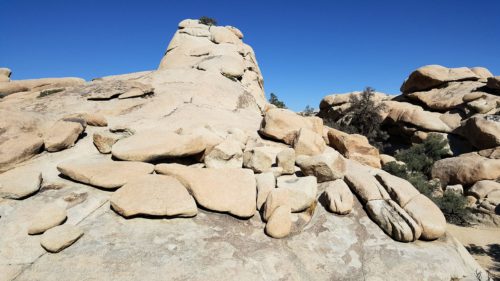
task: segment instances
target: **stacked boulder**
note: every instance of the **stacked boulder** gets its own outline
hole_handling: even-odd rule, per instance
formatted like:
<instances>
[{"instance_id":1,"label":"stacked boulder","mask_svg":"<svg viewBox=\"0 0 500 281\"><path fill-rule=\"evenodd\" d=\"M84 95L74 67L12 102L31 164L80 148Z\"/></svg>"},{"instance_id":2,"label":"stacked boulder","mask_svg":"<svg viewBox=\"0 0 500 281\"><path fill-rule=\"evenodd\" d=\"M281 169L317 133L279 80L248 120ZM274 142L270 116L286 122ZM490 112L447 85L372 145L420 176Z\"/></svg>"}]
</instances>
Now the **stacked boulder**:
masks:
<instances>
[{"instance_id":1,"label":"stacked boulder","mask_svg":"<svg viewBox=\"0 0 500 281\"><path fill-rule=\"evenodd\" d=\"M396 139L409 144L422 142L431 134L440 134L447 142L448 154L453 157L437 161L432 170L432 177L440 179L443 189L458 190L447 185L461 185L465 196L468 196L468 189L477 182L483 180L500 180L500 161L494 152L500 145L500 100L497 79L486 68L476 67L447 68L439 65L429 65L420 68L411 73L401 87L402 95L393 97L380 93L374 95L375 102L383 104L385 109L381 113L384 128ZM359 91L351 93L326 96L321 102L319 116L335 121L340 120L350 107L350 96L359 95ZM331 129L327 132L331 146L345 154L345 145L336 145L337 139L345 138L357 139L357 135L349 135ZM363 158L348 156L353 153L347 152L346 156L372 166L376 167L370 159L376 159L378 154L365 148L361 154Z\"/></svg>"}]
</instances>

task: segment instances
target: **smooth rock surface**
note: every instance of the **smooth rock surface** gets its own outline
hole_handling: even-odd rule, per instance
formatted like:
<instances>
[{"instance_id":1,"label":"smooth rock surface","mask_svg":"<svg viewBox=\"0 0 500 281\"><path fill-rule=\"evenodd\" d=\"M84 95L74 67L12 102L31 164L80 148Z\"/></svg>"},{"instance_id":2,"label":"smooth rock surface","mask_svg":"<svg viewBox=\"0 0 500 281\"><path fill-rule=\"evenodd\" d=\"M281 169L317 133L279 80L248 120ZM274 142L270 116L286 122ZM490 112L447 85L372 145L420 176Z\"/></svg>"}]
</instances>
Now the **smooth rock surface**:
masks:
<instances>
[{"instance_id":1,"label":"smooth rock surface","mask_svg":"<svg viewBox=\"0 0 500 281\"><path fill-rule=\"evenodd\" d=\"M353 192L358 195L361 200L365 203L372 200L386 200L390 199L390 196L383 186L376 180L376 178L367 172L361 171L352 170L348 169L344 179Z\"/></svg>"},{"instance_id":2,"label":"smooth rock surface","mask_svg":"<svg viewBox=\"0 0 500 281\"><path fill-rule=\"evenodd\" d=\"M268 172L266 173L256 174L255 177L256 181L257 193L257 209L260 210L266 201L267 198L270 192L275 189L276 185L276 180L272 172Z\"/></svg>"},{"instance_id":3,"label":"smooth rock surface","mask_svg":"<svg viewBox=\"0 0 500 281\"><path fill-rule=\"evenodd\" d=\"M80 135L82 134L85 129L79 122L61 121L56 122L48 131L45 135L44 138L45 149L50 152L55 152L63 150L72 147L75 143Z\"/></svg>"},{"instance_id":4,"label":"smooth rock surface","mask_svg":"<svg viewBox=\"0 0 500 281\"><path fill-rule=\"evenodd\" d=\"M63 223L67 216L66 209L62 206L61 206L54 203L47 205L42 208L35 214L33 216L30 220L30 224L28 228L28 234L33 235L39 234L44 232L49 229L62 223Z\"/></svg>"},{"instance_id":5,"label":"smooth rock surface","mask_svg":"<svg viewBox=\"0 0 500 281\"><path fill-rule=\"evenodd\" d=\"M197 215L197 207L193 198L179 181L173 177L160 175L145 175L134 178L129 181L111 196L110 201L112 207L116 212L125 217L130 217L138 215L143 215L161 217L191 217Z\"/></svg>"},{"instance_id":6,"label":"smooth rock surface","mask_svg":"<svg viewBox=\"0 0 500 281\"><path fill-rule=\"evenodd\" d=\"M333 152L329 152L323 154L311 157L304 156L298 157L296 161L302 172L306 175L315 176L319 183L327 181L332 181L338 179L342 179L346 170L345 161L339 153Z\"/></svg>"},{"instance_id":7,"label":"smooth rock surface","mask_svg":"<svg viewBox=\"0 0 500 281\"><path fill-rule=\"evenodd\" d=\"M392 175L386 172L379 172L376 176L377 180L383 185L391 197L391 199L397 203L403 208L411 199L420 194L420 192L408 181L398 177Z\"/></svg>"},{"instance_id":8,"label":"smooth rock surface","mask_svg":"<svg viewBox=\"0 0 500 281\"><path fill-rule=\"evenodd\" d=\"M283 238L289 235L291 231L292 224L291 215L291 210L289 206L285 205L276 208L268 220L265 229L266 234L274 238Z\"/></svg>"},{"instance_id":9,"label":"smooth rock surface","mask_svg":"<svg viewBox=\"0 0 500 281\"><path fill-rule=\"evenodd\" d=\"M157 173L168 175L177 178L189 191L195 199L198 204L210 210L227 213L243 218L248 218L254 215L256 211L256 198L257 196L255 178L253 172L248 169L238 169L228 168L214 169L204 168L206 169L191 168L177 164L158 164L155 169Z\"/></svg>"},{"instance_id":10,"label":"smooth rock surface","mask_svg":"<svg viewBox=\"0 0 500 281\"><path fill-rule=\"evenodd\" d=\"M322 137L322 135L315 132L306 128L301 128L297 133L294 139L292 144L296 154L301 155L313 156L321 154L326 148L326 144Z\"/></svg>"},{"instance_id":11,"label":"smooth rock surface","mask_svg":"<svg viewBox=\"0 0 500 281\"><path fill-rule=\"evenodd\" d=\"M52 253L57 253L70 246L78 240L84 234L82 230L76 226L68 224L57 226L46 231L41 237L40 243L43 248Z\"/></svg>"},{"instance_id":12,"label":"smooth rock surface","mask_svg":"<svg viewBox=\"0 0 500 281\"><path fill-rule=\"evenodd\" d=\"M317 195L317 179L313 176L302 177L286 176L282 176L277 179L277 188L287 190L289 199L288 204L291 208L293 212L298 212L302 211L306 209L313 204L316 199Z\"/></svg>"},{"instance_id":13,"label":"smooth rock surface","mask_svg":"<svg viewBox=\"0 0 500 281\"><path fill-rule=\"evenodd\" d=\"M336 214L343 215L349 214L353 208L353 204L354 200L352 192L344 181L340 179L328 182L327 181L327 186L324 193L328 204L328 209L332 212Z\"/></svg>"},{"instance_id":14,"label":"smooth rock surface","mask_svg":"<svg viewBox=\"0 0 500 281\"><path fill-rule=\"evenodd\" d=\"M56 166L59 172L75 181L105 189L115 189L120 187L127 183L130 180L142 175L151 174L154 170L154 165L146 163L136 162L128 162L105 160L88 160L83 159L79 160L74 160L61 163Z\"/></svg>"},{"instance_id":15,"label":"smooth rock surface","mask_svg":"<svg viewBox=\"0 0 500 281\"><path fill-rule=\"evenodd\" d=\"M1 174L0 175L0 197L10 199L22 199L31 195L37 192L40 188L42 181L42 175L39 171L24 167L19 167Z\"/></svg>"},{"instance_id":16,"label":"smooth rock surface","mask_svg":"<svg viewBox=\"0 0 500 281\"><path fill-rule=\"evenodd\" d=\"M243 164L243 152L241 146L243 145L239 142L234 140L225 140L216 146L205 156L204 161L207 168L241 168Z\"/></svg>"},{"instance_id":17,"label":"smooth rock surface","mask_svg":"<svg viewBox=\"0 0 500 281\"><path fill-rule=\"evenodd\" d=\"M412 199L405 205L404 209L418 224L422 229L422 233L421 238L427 240L434 240L444 235L446 228L446 221L444 216L440 209L432 202L429 198L422 194L420 194Z\"/></svg>"}]
</instances>

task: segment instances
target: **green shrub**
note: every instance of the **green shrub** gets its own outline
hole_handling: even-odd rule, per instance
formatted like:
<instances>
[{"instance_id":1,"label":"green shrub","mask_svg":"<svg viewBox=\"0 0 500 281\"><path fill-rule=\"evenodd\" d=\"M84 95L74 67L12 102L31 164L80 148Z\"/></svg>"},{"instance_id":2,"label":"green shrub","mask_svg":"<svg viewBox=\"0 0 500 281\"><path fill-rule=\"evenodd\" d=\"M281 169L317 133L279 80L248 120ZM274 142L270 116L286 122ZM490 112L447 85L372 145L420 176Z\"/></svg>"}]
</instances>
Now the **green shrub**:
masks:
<instances>
[{"instance_id":1,"label":"green shrub","mask_svg":"<svg viewBox=\"0 0 500 281\"><path fill-rule=\"evenodd\" d=\"M446 191L442 197L436 197L432 198L435 203L439 206L445 216L447 221L451 223L458 224L467 224L467 220L470 213L467 208L467 201L465 197L460 194L450 191Z\"/></svg>"},{"instance_id":2,"label":"green shrub","mask_svg":"<svg viewBox=\"0 0 500 281\"><path fill-rule=\"evenodd\" d=\"M305 116L314 116L315 114L314 108L309 105L306 105L306 106L302 112L302 115Z\"/></svg>"},{"instance_id":3,"label":"green shrub","mask_svg":"<svg viewBox=\"0 0 500 281\"><path fill-rule=\"evenodd\" d=\"M448 153L446 147L447 143L441 135L431 133L422 143L416 144L405 150L399 151L395 156L395 158L406 163L408 170L421 172L426 175L429 175L431 169L434 162L440 159Z\"/></svg>"},{"instance_id":4,"label":"green shrub","mask_svg":"<svg viewBox=\"0 0 500 281\"><path fill-rule=\"evenodd\" d=\"M198 21L199 21L200 24L202 24L210 26L215 26L217 25L217 21L213 18L208 17L204 16L203 16L201 17L200 17Z\"/></svg>"},{"instance_id":5,"label":"green shrub","mask_svg":"<svg viewBox=\"0 0 500 281\"><path fill-rule=\"evenodd\" d=\"M285 109L287 108L284 102L278 99L278 97L273 93L270 94L269 103L270 103L274 105L279 108L283 108Z\"/></svg>"},{"instance_id":6,"label":"green shrub","mask_svg":"<svg viewBox=\"0 0 500 281\"><path fill-rule=\"evenodd\" d=\"M383 120L381 114L381 112L386 109L384 104L375 102L374 95L374 88L368 87L359 95L351 95L349 101L350 105L345 114L340 120L335 121L327 118L324 122L327 126L352 134L353 133L364 135L369 141L373 145L382 150L389 135L381 127Z\"/></svg>"}]
</instances>

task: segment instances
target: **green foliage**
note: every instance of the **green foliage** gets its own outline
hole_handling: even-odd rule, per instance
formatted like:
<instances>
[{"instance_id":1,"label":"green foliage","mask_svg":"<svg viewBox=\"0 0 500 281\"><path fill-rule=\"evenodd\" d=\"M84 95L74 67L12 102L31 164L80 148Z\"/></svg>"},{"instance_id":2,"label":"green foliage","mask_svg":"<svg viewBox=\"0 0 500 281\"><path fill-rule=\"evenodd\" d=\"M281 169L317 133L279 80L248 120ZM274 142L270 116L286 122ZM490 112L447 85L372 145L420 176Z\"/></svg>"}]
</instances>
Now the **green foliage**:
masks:
<instances>
[{"instance_id":1,"label":"green foliage","mask_svg":"<svg viewBox=\"0 0 500 281\"><path fill-rule=\"evenodd\" d=\"M469 214L467 207L467 201L462 195L449 191L444 193L442 197L436 197L432 195L432 191L439 187L436 183L432 182L429 177L430 171L434 162L440 159L446 154L446 142L441 135L434 134L430 134L423 143L414 145L408 149L400 151L395 155L396 159L405 162L406 165L393 162L386 164L383 169L392 174L407 180L420 192L428 197L435 202L437 206L441 209L448 222L458 224L466 224Z\"/></svg>"},{"instance_id":2,"label":"green foliage","mask_svg":"<svg viewBox=\"0 0 500 281\"><path fill-rule=\"evenodd\" d=\"M202 24L210 26L216 26L217 24L217 23L216 19L205 16L203 16L199 18L199 23Z\"/></svg>"},{"instance_id":3,"label":"green foliage","mask_svg":"<svg viewBox=\"0 0 500 281\"><path fill-rule=\"evenodd\" d=\"M441 135L435 134L430 134L422 143L414 145L408 149L400 151L395 155L396 159L397 159L406 163L408 170L421 172L426 175L429 175L432 167L435 161L439 160L448 153L446 147L447 143Z\"/></svg>"},{"instance_id":4,"label":"green foliage","mask_svg":"<svg viewBox=\"0 0 500 281\"><path fill-rule=\"evenodd\" d=\"M287 108L284 102L278 99L278 97L273 93L270 94L269 103L270 103L274 105L279 108L283 108L285 109Z\"/></svg>"},{"instance_id":5,"label":"green foliage","mask_svg":"<svg viewBox=\"0 0 500 281\"><path fill-rule=\"evenodd\" d=\"M54 89L49 89L43 90L41 91L38 97L39 98L45 97L56 93L61 92L65 90L64 88L52 88Z\"/></svg>"},{"instance_id":6,"label":"green foliage","mask_svg":"<svg viewBox=\"0 0 500 281\"><path fill-rule=\"evenodd\" d=\"M350 107L345 111L347 112L339 121L328 120L324 120L325 124L331 127L351 134L354 133L364 135L369 141L373 145L380 149L383 149L385 141L390 137L381 127L383 120L381 114L381 112L386 109L384 104L375 102L374 97L375 93L373 88L368 87L359 95L350 95Z\"/></svg>"},{"instance_id":7,"label":"green foliage","mask_svg":"<svg viewBox=\"0 0 500 281\"><path fill-rule=\"evenodd\" d=\"M309 105L306 105L306 106L302 112L303 115L306 116L313 116L315 114L314 109L314 108Z\"/></svg>"}]
</instances>

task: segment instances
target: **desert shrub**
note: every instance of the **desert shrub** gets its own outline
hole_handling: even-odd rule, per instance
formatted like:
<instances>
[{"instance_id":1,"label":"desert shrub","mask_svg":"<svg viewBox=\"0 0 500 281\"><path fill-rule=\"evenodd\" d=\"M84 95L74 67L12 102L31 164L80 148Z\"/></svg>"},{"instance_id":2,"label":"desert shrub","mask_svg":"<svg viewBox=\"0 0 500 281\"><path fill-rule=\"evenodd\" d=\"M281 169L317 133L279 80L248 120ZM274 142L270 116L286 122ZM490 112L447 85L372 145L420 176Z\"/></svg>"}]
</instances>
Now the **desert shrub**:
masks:
<instances>
[{"instance_id":1,"label":"desert shrub","mask_svg":"<svg viewBox=\"0 0 500 281\"><path fill-rule=\"evenodd\" d=\"M442 197L434 197L431 192L437 188L437 183L430 181L430 171L434 162L442 158L446 153L446 142L441 135L434 134L430 134L426 140L420 144L416 144L409 148L404 150L398 151L395 156L398 160L405 162L407 164L400 164L393 162L384 165L383 169L392 174L407 180L421 193L430 198L441 210L445 216L448 222L456 224L467 224L468 217L470 213L467 207L467 201L462 195L449 191L444 193Z\"/></svg>"},{"instance_id":2,"label":"desert shrub","mask_svg":"<svg viewBox=\"0 0 500 281\"><path fill-rule=\"evenodd\" d=\"M386 141L389 137L388 133L381 129L383 120L381 114L381 112L386 109L384 104L375 102L374 95L374 88L368 87L359 95L350 95L350 105L346 112L347 112L341 119L336 121L328 119L324 120L325 124L336 129L349 133L354 133L364 135L369 141L373 145L382 150L384 147Z\"/></svg>"},{"instance_id":3,"label":"desert shrub","mask_svg":"<svg viewBox=\"0 0 500 281\"><path fill-rule=\"evenodd\" d=\"M302 112L302 115L305 116L314 116L315 114L314 108L309 105L306 105L306 106Z\"/></svg>"},{"instance_id":4,"label":"desert shrub","mask_svg":"<svg viewBox=\"0 0 500 281\"><path fill-rule=\"evenodd\" d=\"M408 170L421 172L426 175L430 175L430 171L434 162L440 159L448 153L446 147L447 143L441 135L435 134L431 134L421 143L412 145L410 148L397 152L395 158L406 163Z\"/></svg>"},{"instance_id":5,"label":"desert shrub","mask_svg":"<svg viewBox=\"0 0 500 281\"><path fill-rule=\"evenodd\" d=\"M61 92L65 90L64 88L52 88L54 89L49 89L43 90L41 91L38 97L39 98L45 97L56 93Z\"/></svg>"},{"instance_id":6,"label":"desert shrub","mask_svg":"<svg viewBox=\"0 0 500 281\"><path fill-rule=\"evenodd\" d=\"M287 108L284 102L278 99L278 97L273 93L270 94L269 103L270 103L274 105L279 108L283 108L285 109Z\"/></svg>"},{"instance_id":7,"label":"desert shrub","mask_svg":"<svg viewBox=\"0 0 500 281\"><path fill-rule=\"evenodd\" d=\"M200 24L202 24L210 26L216 26L217 24L217 23L216 19L205 16L201 16L203 17L200 17L198 21L199 21Z\"/></svg>"}]
</instances>

